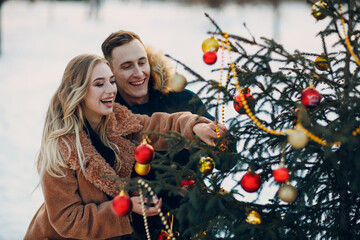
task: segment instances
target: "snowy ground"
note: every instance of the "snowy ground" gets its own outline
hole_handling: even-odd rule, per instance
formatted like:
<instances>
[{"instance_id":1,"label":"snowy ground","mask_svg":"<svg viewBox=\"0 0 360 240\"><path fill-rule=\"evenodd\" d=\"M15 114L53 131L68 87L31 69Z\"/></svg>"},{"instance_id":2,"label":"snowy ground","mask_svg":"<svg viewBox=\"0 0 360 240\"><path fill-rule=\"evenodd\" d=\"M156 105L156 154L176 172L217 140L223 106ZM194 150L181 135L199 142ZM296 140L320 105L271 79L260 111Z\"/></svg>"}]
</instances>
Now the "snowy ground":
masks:
<instances>
[{"instance_id":1,"label":"snowy ground","mask_svg":"<svg viewBox=\"0 0 360 240\"><path fill-rule=\"evenodd\" d=\"M249 36L243 25L244 21L255 37L265 36L272 37L273 31L273 9L266 5L255 5L245 6L229 5L217 10L209 9L204 6L188 6L155 2L105 0L102 5L99 19L88 17L89 5L83 2L72 2L38 1L34 3L13 0L4 2L2 10L2 54L0 58L0 100L0 178L0 239L7 240L14 239L22 239L32 217L43 201L40 188L33 191L39 181L34 166L35 159L39 148L44 117L50 98L58 85L67 62L73 57L81 53L95 53L101 55L100 45L109 34L120 29L132 30L140 35L145 43L161 50L180 60L204 76L211 77L210 70L218 66L209 67L202 62L201 42L208 37L205 32L216 30L204 16L204 12L210 13L224 31L239 35ZM281 4L280 10L279 41L290 51L297 49L321 53L321 41L314 37L318 30L322 28L324 23L318 22L311 16L311 6L297 3ZM274 191L265 189L261 198L266 200L274 195ZM227 117L234 113L232 109L228 109ZM257 196L251 195L247 200L253 200ZM186 75L179 66L178 71ZM188 87L196 92L195 87Z\"/></svg>"}]
</instances>

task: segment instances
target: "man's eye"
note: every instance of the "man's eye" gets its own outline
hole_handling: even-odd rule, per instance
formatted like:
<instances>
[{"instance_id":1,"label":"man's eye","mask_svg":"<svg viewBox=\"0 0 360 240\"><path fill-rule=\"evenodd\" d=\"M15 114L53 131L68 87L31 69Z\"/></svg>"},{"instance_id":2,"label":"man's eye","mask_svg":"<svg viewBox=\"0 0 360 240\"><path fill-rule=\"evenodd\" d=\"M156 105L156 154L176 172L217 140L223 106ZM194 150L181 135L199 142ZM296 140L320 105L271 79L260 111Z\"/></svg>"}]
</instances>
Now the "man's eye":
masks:
<instances>
[{"instance_id":1,"label":"man's eye","mask_svg":"<svg viewBox=\"0 0 360 240\"><path fill-rule=\"evenodd\" d=\"M127 65L123 65L122 67L123 69L127 69L131 68L131 65L129 64Z\"/></svg>"},{"instance_id":2,"label":"man's eye","mask_svg":"<svg viewBox=\"0 0 360 240\"><path fill-rule=\"evenodd\" d=\"M113 80L109 82L112 84L115 84L116 82L117 81Z\"/></svg>"}]
</instances>

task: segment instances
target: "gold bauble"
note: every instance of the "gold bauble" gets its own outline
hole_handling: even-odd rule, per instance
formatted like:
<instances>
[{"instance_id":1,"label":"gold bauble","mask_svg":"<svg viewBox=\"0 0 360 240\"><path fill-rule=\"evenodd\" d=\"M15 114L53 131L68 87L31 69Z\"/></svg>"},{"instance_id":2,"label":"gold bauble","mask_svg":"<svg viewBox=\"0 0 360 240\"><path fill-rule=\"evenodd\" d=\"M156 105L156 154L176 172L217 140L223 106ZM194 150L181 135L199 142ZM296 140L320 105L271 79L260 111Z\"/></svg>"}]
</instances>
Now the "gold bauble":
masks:
<instances>
[{"instance_id":1,"label":"gold bauble","mask_svg":"<svg viewBox=\"0 0 360 240\"><path fill-rule=\"evenodd\" d=\"M142 175L142 176L147 174L149 173L151 169L151 165L149 164L143 164L136 162L134 167L135 171L138 175Z\"/></svg>"},{"instance_id":2,"label":"gold bauble","mask_svg":"<svg viewBox=\"0 0 360 240\"><path fill-rule=\"evenodd\" d=\"M289 184L291 183L285 183L279 188L278 192L278 196L282 201L286 202L291 203L295 201L297 197L297 193L298 195L296 188L291 185Z\"/></svg>"},{"instance_id":3,"label":"gold bauble","mask_svg":"<svg viewBox=\"0 0 360 240\"><path fill-rule=\"evenodd\" d=\"M259 213L254 210L252 210L248 215L246 219L246 222L252 224L261 224L261 218Z\"/></svg>"},{"instance_id":4,"label":"gold bauble","mask_svg":"<svg viewBox=\"0 0 360 240\"><path fill-rule=\"evenodd\" d=\"M329 64L326 59L325 59L323 54L320 56L316 57L315 62L315 66L318 70L323 71L325 71L329 69Z\"/></svg>"},{"instance_id":5,"label":"gold bauble","mask_svg":"<svg viewBox=\"0 0 360 240\"><path fill-rule=\"evenodd\" d=\"M202 49L204 53L205 53L205 52L210 50L212 52L217 52L219 48L219 44L217 40L213 37L207 39L205 39L202 44Z\"/></svg>"},{"instance_id":6,"label":"gold bauble","mask_svg":"<svg viewBox=\"0 0 360 240\"><path fill-rule=\"evenodd\" d=\"M317 19L317 20L321 20L325 18L326 17L326 13L325 15L324 11L327 7L327 5L324 1L323 3L321 0L319 1L314 4L313 3L312 9L312 13L313 17Z\"/></svg>"},{"instance_id":7,"label":"gold bauble","mask_svg":"<svg viewBox=\"0 0 360 240\"><path fill-rule=\"evenodd\" d=\"M306 146L308 142L308 138L305 133L304 131L297 127L297 128L290 133L287 138L288 141L294 149L300 149Z\"/></svg>"},{"instance_id":8,"label":"gold bauble","mask_svg":"<svg viewBox=\"0 0 360 240\"><path fill-rule=\"evenodd\" d=\"M187 81L185 77L181 74L176 73L170 78L168 87L172 90L176 92L180 92L184 90L187 84Z\"/></svg>"},{"instance_id":9,"label":"gold bauble","mask_svg":"<svg viewBox=\"0 0 360 240\"><path fill-rule=\"evenodd\" d=\"M214 161L211 157L207 156L203 156L199 161L198 167L199 167L200 172L206 175L211 174L215 166L215 162Z\"/></svg>"}]
</instances>

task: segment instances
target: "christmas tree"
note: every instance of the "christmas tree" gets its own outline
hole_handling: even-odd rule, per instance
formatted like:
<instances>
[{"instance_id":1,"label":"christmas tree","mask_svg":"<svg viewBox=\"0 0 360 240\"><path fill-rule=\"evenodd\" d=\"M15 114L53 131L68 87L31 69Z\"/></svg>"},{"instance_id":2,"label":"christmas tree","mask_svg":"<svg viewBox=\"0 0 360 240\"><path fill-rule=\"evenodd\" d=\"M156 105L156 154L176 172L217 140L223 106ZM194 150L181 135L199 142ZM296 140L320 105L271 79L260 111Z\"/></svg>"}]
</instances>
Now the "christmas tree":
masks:
<instances>
[{"instance_id":1,"label":"christmas tree","mask_svg":"<svg viewBox=\"0 0 360 240\"><path fill-rule=\"evenodd\" d=\"M144 197L152 197L155 193L165 189L169 195L182 196L179 207L161 215L164 226L164 239L295 239L360 239L360 59L359 45L360 6L358 1L322 0L312 4L311 14L318 22L328 18L328 24L318 35L323 47L316 53L298 51L288 52L282 45L271 39L238 36L227 33L207 14L209 21L216 28L203 43L204 63L211 64L216 61L221 61L221 68L213 70L219 72L219 79L213 80L205 79L186 65L169 56L180 64L196 78L193 82L205 83L199 93L206 93L204 100L209 109L215 108L216 122L227 124L228 135L218 138L216 147L211 147L199 141L187 142L180 134L163 135L169 143L169 154L155 157L151 164L151 170L156 172L157 179L148 183L141 181L139 185L133 180L129 181L128 189L144 188ZM266 182L277 189L267 205L246 200L245 193L258 194L263 190ZM174 155L185 146L189 148L191 154L189 162L184 166L172 161ZM230 119L224 119L225 107L234 107L239 115ZM225 179L231 179L237 183L230 189L223 189ZM334 36L338 40L334 43L328 44L327 39ZM172 216L178 227L172 230Z\"/></svg>"}]
</instances>

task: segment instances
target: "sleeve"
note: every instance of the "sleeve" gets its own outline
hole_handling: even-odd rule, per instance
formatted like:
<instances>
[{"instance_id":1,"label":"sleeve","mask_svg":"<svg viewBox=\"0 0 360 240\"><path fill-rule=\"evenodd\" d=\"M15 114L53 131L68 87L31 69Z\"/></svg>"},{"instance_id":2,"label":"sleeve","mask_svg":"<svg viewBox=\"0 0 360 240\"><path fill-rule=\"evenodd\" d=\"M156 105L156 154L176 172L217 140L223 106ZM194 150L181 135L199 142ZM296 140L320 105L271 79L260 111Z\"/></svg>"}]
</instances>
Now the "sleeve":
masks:
<instances>
[{"instance_id":1,"label":"sleeve","mask_svg":"<svg viewBox=\"0 0 360 240\"><path fill-rule=\"evenodd\" d=\"M141 124L143 127L142 131L150 131L162 133L167 134L171 131L180 133L181 135L190 140L194 140L195 136L193 132L193 128L195 124L200 123L208 123L213 122L209 119L193 114L189 112L179 112L171 114L157 112L150 117L143 115L136 115L140 120ZM165 140L161 137L153 135L154 136L149 136L151 140L151 145L157 150L167 150L167 143L162 140ZM141 136L139 135L137 140L141 140Z\"/></svg>"},{"instance_id":2,"label":"sleeve","mask_svg":"<svg viewBox=\"0 0 360 240\"><path fill-rule=\"evenodd\" d=\"M69 169L64 169L66 177L55 177L45 174L42 181L42 187L49 220L50 223L57 233L63 237L67 238L84 239L103 239L132 233L129 217L119 217L112 212L112 201L106 201L98 204L94 203L90 203L84 204L79 193L76 171Z\"/></svg>"}]
</instances>

